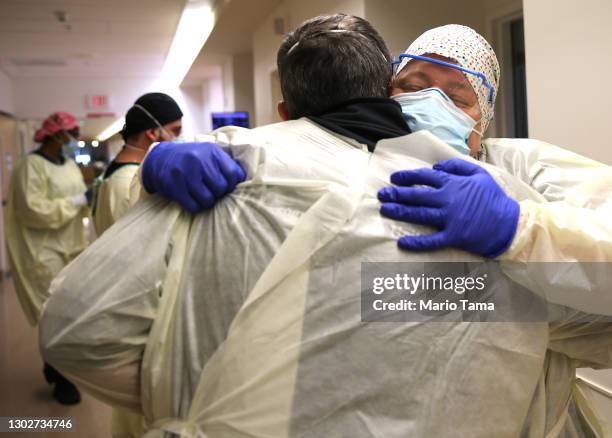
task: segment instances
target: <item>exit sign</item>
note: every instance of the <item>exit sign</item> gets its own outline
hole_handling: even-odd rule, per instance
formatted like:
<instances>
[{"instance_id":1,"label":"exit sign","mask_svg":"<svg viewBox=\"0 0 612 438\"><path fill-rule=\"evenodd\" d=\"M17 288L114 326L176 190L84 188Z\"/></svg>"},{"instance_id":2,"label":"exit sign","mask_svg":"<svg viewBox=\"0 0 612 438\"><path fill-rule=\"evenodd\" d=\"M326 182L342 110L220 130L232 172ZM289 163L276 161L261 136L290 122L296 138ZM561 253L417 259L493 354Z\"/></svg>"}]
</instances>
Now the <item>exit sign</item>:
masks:
<instances>
[{"instance_id":1,"label":"exit sign","mask_svg":"<svg viewBox=\"0 0 612 438\"><path fill-rule=\"evenodd\" d=\"M108 95L104 94L99 94L95 95L86 95L87 108L93 110L109 110L109 99Z\"/></svg>"}]
</instances>

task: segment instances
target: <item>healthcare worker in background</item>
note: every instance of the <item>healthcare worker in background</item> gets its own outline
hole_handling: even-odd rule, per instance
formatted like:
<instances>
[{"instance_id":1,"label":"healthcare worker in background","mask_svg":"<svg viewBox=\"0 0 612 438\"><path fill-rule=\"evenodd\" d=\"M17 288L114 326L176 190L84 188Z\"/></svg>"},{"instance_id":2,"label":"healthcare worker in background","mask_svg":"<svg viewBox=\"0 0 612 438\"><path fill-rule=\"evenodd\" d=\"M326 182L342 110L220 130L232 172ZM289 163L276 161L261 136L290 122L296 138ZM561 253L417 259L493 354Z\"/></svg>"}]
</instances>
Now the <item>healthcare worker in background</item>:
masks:
<instances>
[{"instance_id":1,"label":"healthcare worker in background","mask_svg":"<svg viewBox=\"0 0 612 438\"><path fill-rule=\"evenodd\" d=\"M129 207L130 184L151 144L162 141L171 141L179 137L181 133L183 112L173 98L163 93L147 93L136 100L133 106L127 111L126 120L122 133L125 144L103 174L102 181L96 189L93 216L96 233L100 235L113 224L126 212Z\"/></svg>"},{"instance_id":2,"label":"healthcare worker in background","mask_svg":"<svg viewBox=\"0 0 612 438\"><path fill-rule=\"evenodd\" d=\"M48 297L48 288L53 278L87 246L83 220L88 215L86 189L81 171L73 160L65 156L63 151L73 149L79 134L79 123L75 117L65 112L57 112L50 115L35 134L34 141L41 144L36 150L24 157L17 163L11 178L6 211L6 240L16 291L27 319L33 326L38 323L42 307ZM44 373L48 383L56 383L52 394L61 404L74 404L80 402L80 395L76 387L49 365L45 364Z\"/></svg>"},{"instance_id":3,"label":"healthcare worker in background","mask_svg":"<svg viewBox=\"0 0 612 438\"><path fill-rule=\"evenodd\" d=\"M93 212L93 216L96 232L99 236L115 223L130 208L130 184L151 144L161 141L171 141L179 137L181 133L183 112L173 98L166 94L157 92L146 94L138 98L127 112L122 133L125 144L103 174L101 184L95 189L95 202ZM138 437L143 434L143 416L123 408L113 407L112 416L112 436L116 438Z\"/></svg>"}]
</instances>

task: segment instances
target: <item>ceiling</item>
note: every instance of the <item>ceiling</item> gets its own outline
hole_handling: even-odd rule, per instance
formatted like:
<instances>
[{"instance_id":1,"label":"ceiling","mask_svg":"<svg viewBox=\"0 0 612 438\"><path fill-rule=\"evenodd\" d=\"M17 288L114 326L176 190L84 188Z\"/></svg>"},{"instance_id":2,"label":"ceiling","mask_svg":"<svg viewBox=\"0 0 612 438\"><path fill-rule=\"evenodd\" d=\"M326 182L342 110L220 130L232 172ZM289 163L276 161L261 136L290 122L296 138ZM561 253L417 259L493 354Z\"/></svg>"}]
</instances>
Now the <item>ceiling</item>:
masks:
<instances>
[{"instance_id":1,"label":"ceiling","mask_svg":"<svg viewBox=\"0 0 612 438\"><path fill-rule=\"evenodd\" d=\"M170 45L186 0L0 0L0 68L12 77L156 77L161 69Z\"/></svg>"},{"instance_id":2,"label":"ceiling","mask_svg":"<svg viewBox=\"0 0 612 438\"><path fill-rule=\"evenodd\" d=\"M225 4L218 17L215 27L194 63L194 71L199 67L210 65L218 65L223 63L227 56L248 53L253 51L253 35L255 31L283 0L231 0Z\"/></svg>"}]
</instances>

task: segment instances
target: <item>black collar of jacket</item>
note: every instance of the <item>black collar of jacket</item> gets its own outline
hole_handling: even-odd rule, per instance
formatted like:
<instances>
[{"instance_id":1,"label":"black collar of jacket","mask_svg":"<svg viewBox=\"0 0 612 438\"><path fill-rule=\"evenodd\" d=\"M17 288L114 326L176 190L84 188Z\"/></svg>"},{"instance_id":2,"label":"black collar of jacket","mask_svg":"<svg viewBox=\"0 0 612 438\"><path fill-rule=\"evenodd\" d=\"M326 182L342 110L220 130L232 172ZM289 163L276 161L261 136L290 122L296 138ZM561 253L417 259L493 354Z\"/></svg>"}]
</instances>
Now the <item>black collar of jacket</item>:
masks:
<instances>
[{"instance_id":1,"label":"black collar of jacket","mask_svg":"<svg viewBox=\"0 0 612 438\"><path fill-rule=\"evenodd\" d=\"M401 107L397 102L389 98L360 98L346 101L318 115L306 117L314 122L336 133L353 139L367 146L369 151L373 152L378 141L389 138L394 138L411 133L403 115Z\"/></svg>"}]
</instances>

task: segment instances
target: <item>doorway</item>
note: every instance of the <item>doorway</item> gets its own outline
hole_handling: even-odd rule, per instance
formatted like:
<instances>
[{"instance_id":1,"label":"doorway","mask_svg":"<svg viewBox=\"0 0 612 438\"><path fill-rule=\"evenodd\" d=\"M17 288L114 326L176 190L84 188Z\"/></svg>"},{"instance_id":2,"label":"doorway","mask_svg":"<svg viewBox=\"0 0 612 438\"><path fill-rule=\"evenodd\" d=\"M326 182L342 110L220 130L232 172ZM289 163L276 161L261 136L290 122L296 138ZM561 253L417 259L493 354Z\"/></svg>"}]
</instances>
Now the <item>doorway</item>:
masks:
<instances>
[{"instance_id":1,"label":"doorway","mask_svg":"<svg viewBox=\"0 0 612 438\"><path fill-rule=\"evenodd\" d=\"M17 125L16 121L12 116L0 113L0 192L2 196L2 214L0 214L0 277L4 278L9 270L5 244L4 217L4 210L7 200L10 179L15 161L19 158L17 151Z\"/></svg>"}]
</instances>

